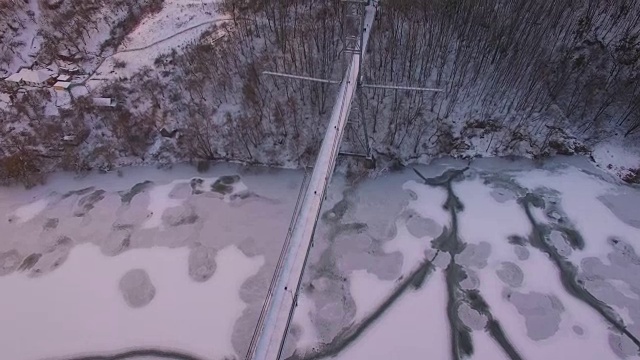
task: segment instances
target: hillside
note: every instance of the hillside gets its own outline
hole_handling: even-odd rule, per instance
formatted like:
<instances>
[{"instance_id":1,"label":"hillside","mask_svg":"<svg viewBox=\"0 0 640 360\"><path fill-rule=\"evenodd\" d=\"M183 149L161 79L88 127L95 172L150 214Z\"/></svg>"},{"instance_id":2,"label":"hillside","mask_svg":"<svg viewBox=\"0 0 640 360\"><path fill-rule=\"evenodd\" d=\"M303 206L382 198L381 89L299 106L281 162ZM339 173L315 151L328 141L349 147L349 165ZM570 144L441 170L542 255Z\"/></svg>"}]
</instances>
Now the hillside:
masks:
<instances>
[{"instance_id":1,"label":"hillside","mask_svg":"<svg viewBox=\"0 0 640 360\"><path fill-rule=\"evenodd\" d=\"M0 15L9 20L2 34L19 42L3 49L1 70L11 74L22 66L52 69L80 68L68 91L2 83L1 164L5 181L32 182L52 168L81 171L145 163L167 165L177 161L230 160L279 166L312 165L337 88L332 85L264 77L261 72L267 70L321 78L339 79L344 70L342 4L338 1L267 2L227 0L216 2L175 0L91 2L33 1L4 3ZM429 160L439 156L513 155L538 158L556 154L590 154L603 143L633 148L640 133L640 3L617 0L614 6L596 1L493 0L486 2L436 0L428 2L382 1L364 70L366 83L443 88L444 93L422 93L365 88L351 115L352 122L366 124L374 154L380 166ZM354 126L346 135L343 150L363 154L363 134ZM95 106L93 97L113 98L116 107ZM638 164L618 169L620 174L633 180Z\"/></svg>"}]
</instances>

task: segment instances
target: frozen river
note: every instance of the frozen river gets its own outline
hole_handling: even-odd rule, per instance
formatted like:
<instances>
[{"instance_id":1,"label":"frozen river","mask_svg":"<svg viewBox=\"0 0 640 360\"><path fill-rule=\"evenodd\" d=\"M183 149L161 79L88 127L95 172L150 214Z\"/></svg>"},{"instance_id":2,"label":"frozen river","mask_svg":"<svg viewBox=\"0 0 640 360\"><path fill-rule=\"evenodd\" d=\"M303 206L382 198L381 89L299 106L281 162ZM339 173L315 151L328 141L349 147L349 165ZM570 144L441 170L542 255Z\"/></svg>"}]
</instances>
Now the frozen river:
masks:
<instances>
[{"instance_id":1,"label":"frozen river","mask_svg":"<svg viewBox=\"0 0 640 360\"><path fill-rule=\"evenodd\" d=\"M316 233L282 359L289 359L434 359L638 359L640 330L640 191L625 185L579 158L555 159L544 164L493 159L464 162L444 160L356 181L341 175L334 176ZM180 165L169 171L144 168L124 169L124 175L106 174L77 179L58 173L44 186L29 190L0 188L0 355L4 359L110 359L243 359L289 226L303 178L303 172L217 164L204 174Z\"/></svg>"}]
</instances>

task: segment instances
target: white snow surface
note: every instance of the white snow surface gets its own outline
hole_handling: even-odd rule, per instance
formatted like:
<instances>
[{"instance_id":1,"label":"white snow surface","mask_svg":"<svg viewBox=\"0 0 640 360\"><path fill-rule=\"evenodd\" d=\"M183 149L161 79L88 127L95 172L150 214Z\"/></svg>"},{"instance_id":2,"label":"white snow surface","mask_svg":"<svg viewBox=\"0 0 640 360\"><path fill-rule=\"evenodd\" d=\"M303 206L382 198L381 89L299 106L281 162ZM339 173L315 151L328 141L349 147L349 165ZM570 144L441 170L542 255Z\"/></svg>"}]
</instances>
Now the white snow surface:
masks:
<instances>
[{"instance_id":1,"label":"white snow surface","mask_svg":"<svg viewBox=\"0 0 640 360\"><path fill-rule=\"evenodd\" d=\"M640 147L638 144L631 141L616 141L600 143L594 147L592 154L593 158L598 166L618 176L623 176L627 174L630 169L635 169L640 168Z\"/></svg>"},{"instance_id":2,"label":"white snow surface","mask_svg":"<svg viewBox=\"0 0 640 360\"><path fill-rule=\"evenodd\" d=\"M609 194L615 194L618 190L613 184L606 182L595 176L587 174L575 168L571 167L552 172L541 170L532 171L520 174L517 178L519 183L532 189L540 187L549 188L559 192L562 206L575 227L585 238L585 249L579 252L573 252L569 257L574 263L578 263L582 258L603 255L611 248L605 241L613 235L627 240L639 255L640 253L640 244L634 240L640 236L640 230L626 224L613 214L609 208L598 200L598 196ZM537 221L543 221L539 216Z\"/></svg>"},{"instance_id":3,"label":"white snow surface","mask_svg":"<svg viewBox=\"0 0 640 360\"><path fill-rule=\"evenodd\" d=\"M351 291L354 300L356 304L356 312L354 321L360 321L366 317L370 312L382 303L387 296L393 289L395 285L393 281L385 281L378 279L375 275L371 274L364 270L357 270L352 272L350 277Z\"/></svg>"},{"instance_id":4,"label":"white snow surface","mask_svg":"<svg viewBox=\"0 0 640 360\"><path fill-rule=\"evenodd\" d=\"M107 58L100 66L92 78L103 79L116 79L124 77L129 77L145 66L154 66L154 61L159 55L170 52L174 49L178 50L187 44L197 39L214 24L219 24L226 18L216 12L217 0L166 0L161 11L145 18L126 38L115 54ZM122 61L126 62L126 68L114 69L115 61ZM93 87L97 84L90 83Z\"/></svg>"},{"instance_id":5,"label":"white snow surface","mask_svg":"<svg viewBox=\"0 0 640 360\"><path fill-rule=\"evenodd\" d=\"M48 201L46 198L43 198L26 205L21 206L14 211L9 217L11 219L15 217L16 221L18 224L27 222L35 217L47 207Z\"/></svg>"},{"instance_id":6,"label":"white snow surface","mask_svg":"<svg viewBox=\"0 0 640 360\"><path fill-rule=\"evenodd\" d=\"M337 360L378 360L401 359L414 359L420 356L427 356L432 359L447 359L449 354L448 339L449 335L445 309L446 305L446 287L443 272L437 271L429 277L422 288L416 291L409 290L379 321L375 326L366 331L362 338L337 356Z\"/></svg>"},{"instance_id":7,"label":"white snow surface","mask_svg":"<svg viewBox=\"0 0 640 360\"><path fill-rule=\"evenodd\" d=\"M529 192L541 191L551 198L557 197L559 209L566 214L568 221L562 224L578 231L586 241L584 249L573 249L565 258L581 272L582 259L596 258L609 265L608 254L614 250L606 240L615 237L631 245L639 253L640 228L629 225L601 200L601 196L617 196L635 191L597 169L573 165L573 160L566 159L538 165L485 164L477 168L472 165L465 178L452 184L454 193L464 205L458 213L458 237L469 247L491 245L487 258L478 262L472 261L462 266L479 280L475 286L486 302L494 318L498 320L509 341L524 359L582 359L595 360L619 358L610 345L610 337L619 333L597 312L584 301L570 294L562 283L559 269L546 253L528 244L523 245L529 255L522 260L508 237L516 234L526 240L533 230L522 205L517 200L525 194L509 186L511 179ZM419 291L410 288L355 340L337 355L337 359L412 359L427 356L434 359L450 359L449 324L446 317L447 290L444 283L442 261L435 261L436 269ZM384 253L400 252L402 256L401 276L395 281L383 280L365 270L348 271L349 293L355 304L355 315L346 328L357 324L380 305L395 289L395 284L409 274L431 249L431 236L414 237L406 227L407 212L446 226L451 223L451 215L443 207L447 195L442 187L428 186L416 179L403 182L400 187L411 194L400 213L389 213L388 217L394 220L393 235L382 243ZM536 315L524 315L509 298L515 292L528 296L545 296L561 308L555 321L544 318L549 312L541 307ZM471 359L488 360L509 358L496 341L484 330L472 330L474 352ZM523 275L521 284L509 285L497 275L506 262L517 264ZM640 296L630 283L603 275L603 280L632 302ZM305 318L294 313L294 323L303 328L303 332L313 335L312 323L307 320L314 300L313 295L305 294ZM378 210L367 211L359 208L357 216L348 209L349 221L370 224L380 222ZM609 304L628 326L634 326L636 309ZM296 344L297 352L302 353L322 348L323 341L310 342L308 338ZM375 187L376 179L365 185L345 189L360 201L368 195L360 189ZM543 209L531 208L536 223L552 223ZM327 262L309 264L306 270L317 276L317 265L326 266ZM395 195L382 185L391 181L380 179L380 190L389 193L390 203ZM534 314L540 304L529 303ZM463 251L455 260L468 259ZM321 243L315 248L324 249L323 240L315 239ZM340 344L340 330L333 341ZM498 179L482 175L495 176L505 181L504 186ZM626 359L640 359L637 355L630 355ZM553 331L543 330L550 325ZM388 235L376 233L372 237ZM321 224L321 232L327 231Z\"/></svg>"},{"instance_id":8,"label":"white snow surface","mask_svg":"<svg viewBox=\"0 0 640 360\"><path fill-rule=\"evenodd\" d=\"M2 318L3 327L0 343L3 358L16 360L41 359L53 356L113 351L114 349L152 347L183 349L205 358L218 358L235 355L231 342L231 333L233 325L246 306L239 296L240 285L257 272L264 262L263 256L248 258L234 245L221 250L217 255L218 270L208 282L200 283L191 280L186 271L189 250L185 248L171 249L166 248L136 249L115 257L103 256L95 245L85 244L73 248L67 262L58 270L39 278L29 278L21 274L14 274L0 278ZM136 268L146 269L156 290L156 295L149 305L136 309L128 307L119 291L118 283L123 273ZM25 339L31 339L38 346L30 346Z\"/></svg>"}]
</instances>

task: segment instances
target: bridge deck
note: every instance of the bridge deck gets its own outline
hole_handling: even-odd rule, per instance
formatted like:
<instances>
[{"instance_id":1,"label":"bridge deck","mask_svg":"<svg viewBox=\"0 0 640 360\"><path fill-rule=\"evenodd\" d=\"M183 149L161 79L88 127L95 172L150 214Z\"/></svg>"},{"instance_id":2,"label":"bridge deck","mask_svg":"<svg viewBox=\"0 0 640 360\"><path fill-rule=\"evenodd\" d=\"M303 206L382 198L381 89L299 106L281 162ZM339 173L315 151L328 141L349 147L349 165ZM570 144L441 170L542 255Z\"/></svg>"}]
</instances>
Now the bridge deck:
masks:
<instances>
[{"instance_id":1,"label":"bridge deck","mask_svg":"<svg viewBox=\"0 0 640 360\"><path fill-rule=\"evenodd\" d=\"M342 80L326 133L320 149L308 187L293 227L290 239L285 244L284 255L274 274L275 280L267 296L265 310L261 316L256 334L247 354L247 359L262 360L279 360L286 334L294 309L296 295L300 284L324 197L333 172L357 85L359 74L361 56L354 55ZM366 48L373 23L378 1L374 0L366 9L362 41L362 57L366 52Z\"/></svg>"}]
</instances>

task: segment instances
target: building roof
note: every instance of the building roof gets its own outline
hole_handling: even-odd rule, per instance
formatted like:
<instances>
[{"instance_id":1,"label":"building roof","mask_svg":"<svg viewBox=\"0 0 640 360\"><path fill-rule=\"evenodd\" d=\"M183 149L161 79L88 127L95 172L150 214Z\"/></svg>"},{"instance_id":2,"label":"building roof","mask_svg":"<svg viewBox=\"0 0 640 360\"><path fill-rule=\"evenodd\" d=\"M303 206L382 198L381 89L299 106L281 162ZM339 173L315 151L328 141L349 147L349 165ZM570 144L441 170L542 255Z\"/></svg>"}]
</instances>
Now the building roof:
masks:
<instances>
[{"instance_id":1,"label":"building roof","mask_svg":"<svg viewBox=\"0 0 640 360\"><path fill-rule=\"evenodd\" d=\"M52 73L46 70L32 70L24 68L18 73L22 75L22 80L33 83L42 83L46 81L52 77Z\"/></svg>"},{"instance_id":2,"label":"building roof","mask_svg":"<svg viewBox=\"0 0 640 360\"><path fill-rule=\"evenodd\" d=\"M98 106L103 106L114 107L116 104L115 99L109 98L93 98L93 103Z\"/></svg>"},{"instance_id":3,"label":"building roof","mask_svg":"<svg viewBox=\"0 0 640 360\"><path fill-rule=\"evenodd\" d=\"M22 79L22 75L21 77L20 73L15 73L4 79L6 81L12 82L16 82L16 83L21 81Z\"/></svg>"},{"instance_id":4,"label":"building roof","mask_svg":"<svg viewBox=\"0 0 640 360\"><path fill-rule=\"evenodd\" d=\"M68 89L69 88L71 84L70 82L59 81L54 84L54 87L60 87L66 89Z\"/></svg>"},{"instance_id":5,"label":"building roof","mask_svg":"<svg viewBox=\"0 0 640 360\"><path fill-rule=\"evenodd\" d=\"M52 73L47 70L31 70L26 68L22 68L19 72L12 75L6 78L5 81L16 82L24 81L34 83L43 83L52 77Z\"/></svg>"},{"instance_id":6,"label":"building roof","mask_svg":"<svg viewBox=\"0 0 640 360\"><path fill-rule=\"evenodd\" d=\"M62 74L58 76L57 79L59 81L65 82L71 79L71 76Z\"/></svg>"}]
</instances>

